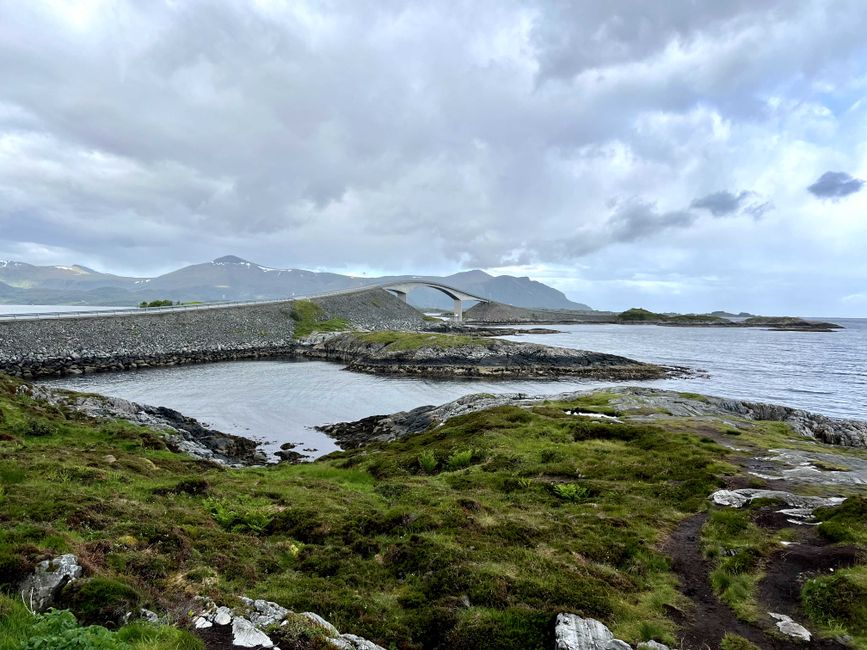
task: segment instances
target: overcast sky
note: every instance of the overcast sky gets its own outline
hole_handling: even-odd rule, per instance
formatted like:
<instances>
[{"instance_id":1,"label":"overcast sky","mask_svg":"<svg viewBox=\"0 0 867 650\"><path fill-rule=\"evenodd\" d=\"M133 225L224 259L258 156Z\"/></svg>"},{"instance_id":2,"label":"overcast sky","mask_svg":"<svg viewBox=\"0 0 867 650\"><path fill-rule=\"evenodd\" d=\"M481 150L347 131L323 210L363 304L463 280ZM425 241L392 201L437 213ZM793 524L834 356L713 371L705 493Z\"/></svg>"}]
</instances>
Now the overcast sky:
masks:
<instances>
[{"instance_id":1,"label":"overcast sky","mask_svg":"<svg viewBox=\"0 0 867 650\"><path fill-rule=\"evenodd\" d=\"M867 7L862 0L521 2L474 0L463 2L98 1L0 0L0 257L40 264L82 264L117 273L149 275L230 253L267 265L359 273L446 273L472 268L532 277L560 288L572 298L599 308L645 307L681 311L727 309L811 315L867 315Z\"/></svg>"}]
</instances>

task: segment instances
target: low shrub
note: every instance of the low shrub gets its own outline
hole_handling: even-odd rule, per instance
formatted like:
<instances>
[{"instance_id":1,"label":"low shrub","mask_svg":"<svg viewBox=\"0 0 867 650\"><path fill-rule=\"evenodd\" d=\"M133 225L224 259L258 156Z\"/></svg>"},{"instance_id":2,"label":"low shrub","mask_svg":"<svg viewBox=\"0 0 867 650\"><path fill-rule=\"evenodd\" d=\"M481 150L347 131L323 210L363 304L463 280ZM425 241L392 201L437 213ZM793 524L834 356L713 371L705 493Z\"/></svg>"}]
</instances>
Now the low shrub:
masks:
<instances>
[{"instance_id":1,"label":"low shrub","mask_svg":"<svg viewBox=\"0 0 867 650\"><path fill-rule=\"evenodd\" d=\"M862 543L867 543L867 498L858 496L848 498L839 506L816 509L815 516L822 521L818 528L820 535L833 542Z\"/></svg>"},{"instance_id":2,"label":"low shrub","mask_svg":"<svg viewBox=\"0 0 867 650\"><path fill-rule=\"evenodd\" d=\"M589 493L589 489L585 486L580 485L573 483L557 483L552 485L551 490L556 497L565 501L577 501L586 497Z\"/></svg>"},{"instance_id":3,"label":"low shrub","mask_svg":"<svg viewBox=\"0 0 867 650\"><path fill-rule=\"evenodd\" d=\"M61 594L60 602L72 612L78 620L88 625L103 625L114 627L120 624L127 612L137 611L143 599L140 593L129 584L118 579L96 576L92 578L74 581L65 586Z\"/></svg>"},{"instance_id":4,"label":"low shrub","mask_svg":"<svg viewBox=\"0 0 867 650\"><path fill-rule=\"evenodd\" d=\"M833 574L814 578L805 583L801 592L801 599L805 611L813 622L828 626L837 625L845 627L852 634L867 634L867 565L851 569L841 570Z\"/></svg>"},{"instance_id":5,"label":"low shrub","mask_svg":"<svg viewBox=\"0 0 867 650\"><path fill-rule=\"evenodd\" d=\"M423 471L428 474L434 474L438 465L438 461L433 450L424 450L418 457L418 464Z\"/></svg>"},{"instance_id":6,"label":"low shrub","mask_svg":"<svg viewBox=\"0 0 867 650\"><path fill-rule=\"evenodd\" d=\"M449 457L446 464L448 471L454 471L465 468L470 466L473 460L474 452L472 449L463 449L465 450L454 451Z\"/></svg>"}]
</instances>

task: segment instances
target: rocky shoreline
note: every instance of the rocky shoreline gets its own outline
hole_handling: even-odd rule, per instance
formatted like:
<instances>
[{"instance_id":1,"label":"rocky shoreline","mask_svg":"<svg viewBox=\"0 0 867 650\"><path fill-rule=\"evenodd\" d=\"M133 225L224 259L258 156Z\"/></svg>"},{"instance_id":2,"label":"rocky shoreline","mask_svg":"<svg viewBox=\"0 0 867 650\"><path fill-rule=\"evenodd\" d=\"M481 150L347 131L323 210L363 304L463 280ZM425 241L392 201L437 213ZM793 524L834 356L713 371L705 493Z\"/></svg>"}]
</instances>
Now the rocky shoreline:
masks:
<instances>
[{"instance_id":1,"label":"rocky shoreline","mask_svg":"<svg viewBox=\"0 0 867 650\"><path fill-rule=\"evenodd\" d=\"M259 447L259 443L246 437L225 433L202 425L198 420L166 407L143 405L119 398L87 393L80 393L38 385L22 384L17 389L18 393L73 412L79 416L101 420L120 420L149 427L162 432L166 447L172 451L188 454L193 457L230 467L245 467L262 465L268 463L268 457Z\"/></svg>"},{"instance_id":2,"label":"rocky shoreline","mask_svg":"<svg viewBox=\"0 0 867 650\"><path fill-rule=\"evenodd\" d=\"M707 417L724 418L739 417L754 421L770 421L787 423L798 434L827 444L846 447L867 448L867 422L830 417L784 406L688 394L658 389L634 387L615 387L605 391L612 395L611 406L619 412L642 414L644 419L652 420L659 417ZM367 417L356 421L322 425L316 428L332 437L345 450L377 442L389 442L422 432L451 418L501 406L534 407L549 401L567 402L596 391L579 391L542 396L531 396L520 393L494 395L486 394L468 395L441 405L419 407L409 411Z\"/></svg>"}]
</instances>

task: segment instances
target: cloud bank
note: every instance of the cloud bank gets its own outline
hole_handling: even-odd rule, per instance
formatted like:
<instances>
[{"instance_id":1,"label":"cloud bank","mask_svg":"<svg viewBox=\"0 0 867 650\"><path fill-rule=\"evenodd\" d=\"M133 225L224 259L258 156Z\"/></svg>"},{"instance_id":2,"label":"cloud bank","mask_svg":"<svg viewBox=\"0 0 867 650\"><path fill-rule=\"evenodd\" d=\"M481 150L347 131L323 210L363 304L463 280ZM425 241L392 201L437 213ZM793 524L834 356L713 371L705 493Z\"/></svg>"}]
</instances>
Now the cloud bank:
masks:
<instances>
[{"instance_id":1,"label":"cloud bank","mask_svg":"<svg viewBox=\"0 0 867 650\"><path fill-rule=\"evenodd\" d=\"M867 83L866 14L859 0L694 3L498 1L424 3L407 1L340 3L227 0L221 3L78 0L64 3L38 1L0 4L0 256L40 263L78 263L118 272L150 274L231 252L265 264L359 272L448 273L462 267L506 268L545 279L600 307L647 303L660 308L753 307L785 298L780 308L831 313L867 279L863 254L852 244L867 237L860 177L867 173L867 104L862 100ZM832 288L810 297L779 288L798 274ZM827 178L827 169L847 169L853 176ZM812 195L847 201L804 201ZM739 297L746 285L759 294ZM648 287L669 287L667 297ZM802 268L808 256L817 269Z\"/></svg>"}]
</instances>

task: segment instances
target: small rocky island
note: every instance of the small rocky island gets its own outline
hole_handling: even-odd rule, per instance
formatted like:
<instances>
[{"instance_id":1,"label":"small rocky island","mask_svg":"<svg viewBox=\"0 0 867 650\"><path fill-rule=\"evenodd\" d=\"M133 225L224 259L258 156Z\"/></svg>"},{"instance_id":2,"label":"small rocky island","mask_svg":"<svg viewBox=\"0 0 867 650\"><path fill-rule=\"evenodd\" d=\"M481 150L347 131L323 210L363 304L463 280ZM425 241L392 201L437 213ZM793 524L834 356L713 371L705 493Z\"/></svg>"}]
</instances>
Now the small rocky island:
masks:
<instances>
[{"instance_id":1,"label":"small rocky island","mask_svg":"<svg viewBox=\"0 0 867 650\"><path fill-rule=\"evenodd\" d=\"M595 324L654 325L681 327L758 328L778 331L831 332L845 328L838 324L795 317L773 317L748 315L736 320L718 313L704 314L677 314L657 313L641 308L634 308L618 313L613 312L536 309L530 309L494 303L481 303L465 312L465 322L484 327L499 325L531 323L536 324Z\"/></svg>"},{"instance_id":2,"label":"small rocky island","mask_svg":"<svg viewBox=\"0 0 867 650\"><path fill-rule=\"evenodd\" d=\"M352 332L320 334L307 337L298 349L300 356L345 362L348 370L379 374L394 374L441 377L530 378L564 376L616 380L633 380L662 378L687 372L685 368L665 367L641 362L615 355L463 334L445 334L426 332L381 331L377 332Z\"/></svg>"}]
</instances>

